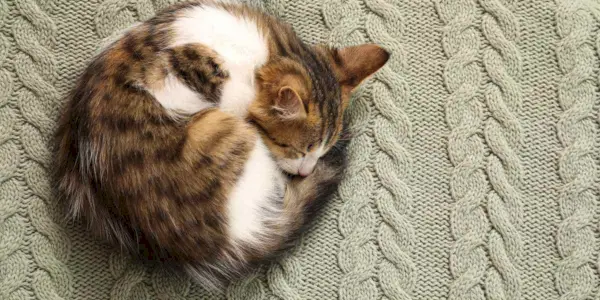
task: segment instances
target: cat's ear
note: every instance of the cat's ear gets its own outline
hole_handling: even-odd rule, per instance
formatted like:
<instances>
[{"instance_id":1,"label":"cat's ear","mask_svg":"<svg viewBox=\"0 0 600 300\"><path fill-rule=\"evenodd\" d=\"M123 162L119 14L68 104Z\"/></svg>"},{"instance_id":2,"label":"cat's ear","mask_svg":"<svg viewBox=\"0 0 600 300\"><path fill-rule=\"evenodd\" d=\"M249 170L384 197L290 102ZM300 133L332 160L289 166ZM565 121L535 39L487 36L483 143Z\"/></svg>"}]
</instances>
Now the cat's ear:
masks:
<instances>
[{"instance_id":1,"label":"cat's ear","mask_svg":"<svg viewBox=\"0 0 600 300\"><path fill-rule=\"evenodd\" d=\"M333 50L332 61L333 67L340 83L342 89L343 97L348 98L350 93L365 80L381 68L387 61L389 57L389 53L381 47L373 44L364 44L362 45L347 47Z\"/></svg>"},{"instance_id":2,"label":"cat's ear","mask_svg":"<svg viewBox=\"0 0 600 300\"><path fill-rule=\"evenodd\" d=\"M304 104L299 94L292 87L288 86L284 86L279 89L278 94L273 107L279 114L283 119L294 120L299 120L307 117L307 113L305 109Z\"/></svg>"}]
</instances>

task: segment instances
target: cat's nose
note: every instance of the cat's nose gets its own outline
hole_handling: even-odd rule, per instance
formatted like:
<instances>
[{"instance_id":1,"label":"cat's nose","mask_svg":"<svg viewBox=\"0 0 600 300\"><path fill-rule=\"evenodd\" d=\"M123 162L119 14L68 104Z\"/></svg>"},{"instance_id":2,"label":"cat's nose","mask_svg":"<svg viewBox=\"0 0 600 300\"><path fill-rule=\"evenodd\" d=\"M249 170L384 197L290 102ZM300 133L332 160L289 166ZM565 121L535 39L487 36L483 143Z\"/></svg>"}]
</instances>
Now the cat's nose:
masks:
<instances>
[{"instance_id":1,"label":"cat's nose","mask_svg":"<svg viewBox=\"0 0 600 300\"><path fill-rule=\"evenodd\" d=\"M300 166L298 171L299 175L305 177L311 174L314 169L315 166L317 161L317 158L306 156L303 160Z\"/></svg>"},{"instance_id":2,"label":"cat's nose","mask_svg":"<svg viewBox=\"0 0 600 300\"><path fill-rule=\"evenodd\" d=\"M305 177L309 175L310 175L311 172L304 172L301 170L299 170L299 175L303 177Z\"/></svg>"}]
</instances>

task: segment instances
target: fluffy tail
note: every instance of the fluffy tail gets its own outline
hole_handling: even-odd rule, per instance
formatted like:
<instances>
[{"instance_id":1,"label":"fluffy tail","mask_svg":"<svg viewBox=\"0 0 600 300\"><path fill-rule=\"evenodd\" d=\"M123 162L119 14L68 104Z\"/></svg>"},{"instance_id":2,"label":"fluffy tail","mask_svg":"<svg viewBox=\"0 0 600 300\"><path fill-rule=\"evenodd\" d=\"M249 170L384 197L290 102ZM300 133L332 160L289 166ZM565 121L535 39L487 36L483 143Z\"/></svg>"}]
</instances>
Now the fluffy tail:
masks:
<instances>
[{"instance_id":1,"label":"fluffy tail","mask_svg":"<svg viewBox=\"0 0 600 300\"><path fill-rule=\"evenodd\" d=\"M305 230L317 214L334 193L343 176L346 162L346 152L347 140L337 142L335 147L319 160L315 169L310 175L304 178L295 176L287 184L283 202L281 222L273 234L273 244L268 245L256 252L248 251L250 249L237 249L244 253L237 252L228 259L202 263L188 263L183 266L187 273L198 282L209 288L220 289L230 280L248 274L256 265L275 258L285 253L284 250L290 247L299 234Z\"/></svg>"},{"instance_id":2,"label":"fluffy tail","mask_svg":"<svg viewBox=\"0 0 600 300\"><path fill-rule=\"evenodd\" d=\"M284 200L284 212L287 216L286 219L290 220L288 236L293 239L295 234L304 230L310 223L335 192L339 183L343 177L346 163L346 154L347 140L341 140L323 157L319 161L313 172L305 178L297 177L292 178L288 184Z\"/></svg>"}]
</instances>

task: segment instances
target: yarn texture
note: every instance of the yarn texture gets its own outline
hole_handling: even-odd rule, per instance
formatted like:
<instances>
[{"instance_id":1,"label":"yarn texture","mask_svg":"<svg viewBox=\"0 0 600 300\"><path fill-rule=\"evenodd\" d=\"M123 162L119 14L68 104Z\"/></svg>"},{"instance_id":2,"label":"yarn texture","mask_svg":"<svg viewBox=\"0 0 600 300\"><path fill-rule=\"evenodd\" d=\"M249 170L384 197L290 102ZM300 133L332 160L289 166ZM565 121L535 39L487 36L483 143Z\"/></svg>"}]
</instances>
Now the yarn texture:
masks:
<instances>
[{"instance_id":1,"label":"yarn texture","mask_svg":"<svg viewBox=\"0 0 600 300\"><path fill-rule=\"evenodd\" d=\"M65 96L98 48L130 25L150 18L159 10L180 0L0 0L0 300L35 299L45 300L92 299L131 300L145 299L314 300L327 299L356 300L437 300L600 299L600 0L245 0L291 23L304 41L340 46L377 42L391 53L389 62L356 92L348 112L352 133L346 177L315 222L287 255L219 292L209 292L179 273L137 263L90 237L83 224L64 221L47 176L52 167L49 144Z\"/></svg>"}]
</instances>

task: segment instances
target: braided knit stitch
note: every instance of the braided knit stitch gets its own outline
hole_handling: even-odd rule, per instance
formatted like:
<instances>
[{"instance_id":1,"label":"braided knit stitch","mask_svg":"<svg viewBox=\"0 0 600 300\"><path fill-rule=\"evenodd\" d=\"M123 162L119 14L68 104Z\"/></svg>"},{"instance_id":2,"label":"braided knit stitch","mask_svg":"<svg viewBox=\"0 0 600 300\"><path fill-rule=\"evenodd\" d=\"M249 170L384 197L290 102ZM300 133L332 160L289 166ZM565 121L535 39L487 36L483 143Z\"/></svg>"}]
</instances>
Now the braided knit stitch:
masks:
<instances>
[{"instance_id":1,"label":"braided knit stitch","mask_svg":"<svg viewBox=\"0 0 600 300\"><path fill-rule=\"evenodd\" d=\"M109 261L109 266L111 274L116 281L115 282L110 293L110 300L128 300L135 299L146 300L150 299L149 292L143 281L146 279L147 271L144 266L134 263L127 257L115 252L111 254Z\"/></svg>"},{"instance_id":2,"label":"braided knit stitch","mask_svg":"<svg viewBox=\"0 0 600 300\"><path fill-rule=\"evenodd\" d=\"M415 267L411 258L413 231L410 216L412 204L412 194L407 183L412 170L412 160L407 147L411 133L411 126L409 118L403 110L409 100L408 86L402 75L402 71L406 65L406 54L401 43L402 22L403 18L394 1L368 0L364 2L371 11L366 21L366 32L373 42L382 45L390 52L391 58L383 69L377 73L372 87L373 101L378 113L375 122L374 138L379 149L374 159L374 169L381 182L381 186L376 195L376 204L383 221L379 226L377 241L383 254L378 276L384 299L410 299L415 283Z\"/></svg>"},{"instance_id":3,"label":"braided knit stitch","mask_svg":"<svg viewBox=\"0 0 600 300\"><path fill-rule=\"evenodd\" d=\"M164 269L159 268L155 268L152 273L151 278L151 284L158 299L165 300L182 300L186 299L189 293L191 285L190 277Z\"/></svg>"},{"instance_id":4,"label":"braided knit stitch","mask_svg":"<svg viewBox=\"0 0 600 300\"><path fill-rule=\"evenodd\" d=\"M265 287L262 281L258 279L257 274L246 279L231 283L227 288L226 292L226 296L227 300L256 300L265 299L266 294Z\"/></svg>"},{"instance_id":5,"label":"braided knit stitch","mask_svg":"<svg viewBox=\"0 0 600 300\"><path fill-rule=\"evenodd\" d=\"M27 226L27 220L24 216L22 204L25 187L17 174L21 151L18 146L18 141L14 137L18 132L17 123L18 117L18 109L13 101L8 100L13 88L13 80L6 68L9 63L9 46L7 39L2 33L8 30L7 20L8 16L8 3L0 2L0 52L0 129L0 181L0 299L16 299L28 297L25 287L28 283L27 277L30 262L22 248L26 245L25 241Z\"/></svg>"},{"instance_id":6,"label":"braided knit stitch","mask_svg":"<svg viewBox=\"0 0 600 300\"><path fill-rule=\"evenodd\" d=\"M374 152L374 143L371 130L368 126L368 121L374 117L374 111L367 98L359 96L354 98L348 116L352 120L354 136L348 148L348 158L357 162L347 168L345 180L339 185L339 196L343 204L338 219L338 228L343 238L338 254L338 264L343 273L338 292L339 299L375 299L378 295L378 289L373 279L377 257L377 249L372 240L377 225L375 212L369 203L374 194L375 181L374 174L371 169L371 164L367 158ZM362 19L359 1L348 1L344 4L340 1L325 2L323 9L325 21L331 30L329 43L335 46L360 43L362 38L356 34ZM355 186L361 186L361 190L355 190Z\"/></svg>"},{"instance_id":7,"label":"braided knit stitch","mask_svg":"<svg viewBox=\"0 0 600 300\"><path fill-rule=\"evenodd\" d=\"M519 229L523 216L521 196L519 191L522 169L520 160L516 152L521 144L521 129L518 116L522 100L518 79L521 74L522 63L520 55L515 43L519 35L519 28L516 17L500 0L481 0L480 2L486 12L483 16L482 23L483 34L490 44L483 52L483 65L491 79L485 90L485 99L492 117L487 120L484 133L487 143L491 150L486 169L492 189L488 195L487 210L493 230L489 233L489 254L492 264L487 274L485 287L492 299L521 299L521 281L518 267L522 253L523 244Z\"/></svg>"},{"instance_id":8,"label":"braided knit stitch","mask_svg":"<svg viewBox=\"0 0 600 300\"><path fill-rule=\"evenodd\" d=\"M279 261L272 264L267 272L267 280L270 288L273 294L283 300L298 300L302 299L297 289L303 285L302 276L303 274L302 267L297 258L297 253L299 253L302 246L302 237L301 237L291 253Z\"/></svg>"},{"instance_id":9,"label":"braided knit stitch","mask_svg":"<svg viewBox=\"0 0 600 300\"><path fill-rule=\"evenodd\" d=\"M596 41L596 47L595 47L597 51L597 57L599 57L600 59L600 29L597 33L595 41ZM600 4L599 2L596 6L596 17L599 22L600 20ZM600 86L600 72L598 75L598 86ZM600 124L600 111L598 111L598 121ZM599 263L599 270L600 268L600 261Z\"/></svg>"},{"instance_id":10,"label":"braided knit stitch","mask_svg":"<svg viewBox=\"0 0 600 300\"><path fill-rule=\"evenodd\" d=\"M594 48L586 42L591 38L594 19L582 1L557 1L557 33L561 39L556 50L560 70L563 74L558 86L558 100L563 111L556 125L559 139L564 149L558 160L558 171L563 184L560 188L559 199L560 214L563 220L559 225L556 237L556 244L562 259L558 264L556 272L556 285L562 299L585 299L589 298L598 282L591 263L594 256L595 246L594 232L592 228L596 206L597 196L593 186L597 173L593 154L597 129L592 116L594 102L597 95L594 74L594 67L599 62L594 56Z\"/></svg>"},{"instance_id":11,"label":"braided knit stitch","mask_svg":"<svg viewBox=\"0 0 600 300\"><path fill-rule=\"evenodd\" d=\"M178 0L153 0L154 8L156 12L157 12L169 6L178 2Z\"/></svg>"},{"instance_id":12,"label":"braided knit stitch","mask_svg":"<svg viewBox=\"0 0 600 300\"><path fill-rule=\"evenodd\" d=\"M6 105L8 101L8 97L12 91L13 82L12 78L9 73L5 68L5 64L7 63L7 59L10 45L7 39L4 34L0 33L0 108ZM8 16L8 3L4 2L0 2L0 29L4 29L6 25L6 20Z\"/></svg>"},{"instance_id":13,"label":"braided knit stitch","mask_svg":"<svg viewBox=\"0 0 600 300\"><path fill-rule=\"evenodd\" d=\"M152 2L149 0L104 0L98 7L95 17L96 30L100 38L104 38L108 37L115 32L128 27L136 21L143 21L152 17L155 13L155 9ZM165 5L164 1L156 1L158 5Z\"/></svg>"},{"instance_id":14,"label":"braided knit stitch","mask_svg":"<svg viewBox=\"0 0 600 300\"><path fill-rule=\"evenodd\" d=\"M55 37L57 29L48 12L52 7L52 2L48 1L40 5L30 0L22 0L15 3L20 16L15 20L12 30L16 45L20 49L15 58L15 73L24 87L17 92L18 106L25 122L20 129L22 137L21 144L25 154L22 158L20 166L21 175L26 185L24 202L27 206L25 210L33 231L28 237L29 251L37 268L31 275L31 290L40 299L68 299L73 291L71 275L66 265L70 251L70 242L62 227L53 221L59 217L56 210L50 203L49 179L46 170L46 163L49 157L46 145L53 128L53 124L59 104L59 97L52 81L56 76L55 64L53 52L56 42Z\"/></svg>"},{"instance_id":15,"label":"braided knit stitch","mask_svg":"<svg viewBox=\"0 0 600 300\"><path fill-rule=\"evenodd\" d=\"M474 27L476 19L476 8L474 2L467 0L453 1L445 0L437 3L437 9L441 19L445 26L442 43L448 59L444 72L444 80L450 96L446 105L446 120L451 131L448 141L448 155L454 167L450 181L451 194L454 202L450 217L452 233L455 240L450 253L450 270L454 279L450 287L449 298L454 300L467 299L484 299L484 294L481 284L488 263L484 249L484 238L488 229L488 221L481 205L485 197L486 187L485 176L481 169L483 165L483 142L479 136L482 119L481 105L476 97L481 79L481 72L477 64L479 48L479 34Z\"/></svg>"}]
</instances>

